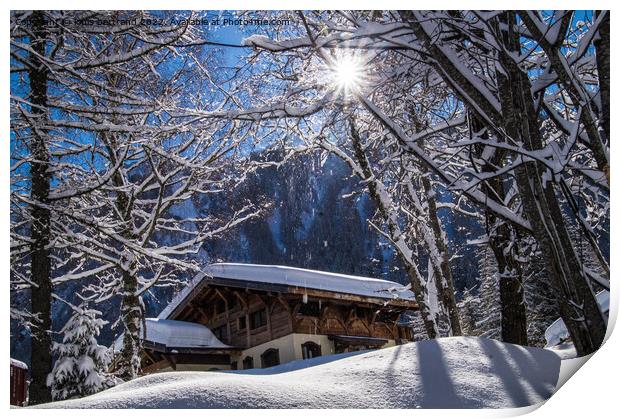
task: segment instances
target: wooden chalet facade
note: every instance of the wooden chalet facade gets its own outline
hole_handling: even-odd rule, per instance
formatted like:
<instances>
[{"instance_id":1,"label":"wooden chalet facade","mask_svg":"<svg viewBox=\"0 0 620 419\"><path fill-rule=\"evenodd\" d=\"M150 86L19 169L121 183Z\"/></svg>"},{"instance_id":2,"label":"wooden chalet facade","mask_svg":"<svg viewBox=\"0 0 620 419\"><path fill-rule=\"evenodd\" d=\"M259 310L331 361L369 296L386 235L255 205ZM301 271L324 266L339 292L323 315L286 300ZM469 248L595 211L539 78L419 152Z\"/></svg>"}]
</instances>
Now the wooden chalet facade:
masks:
<instances>
[{"instance_id":1,"label":"wooden chalet facade","mask_svg":"<svg viewBox=\"0 0 620 419\"><path fill-rule=\"evenodd\" d=\"M394 282L285 267L236 264L215 264L209 266L204 273L196 277L151 324L156 328L161 324L171 325L164 339L160 334L153 339L149 339L149 326L144 344L143 369L145 373L169 370L200 370L265 368L294 360L350 351L385 347L412 341L412 329L400 320L403 313L418 309L412 293ZM194 336L191 327L208 338L202 342L185 344L182 339L171 344L170 338L176 337L175 325L190 326L181 333Z\"/></svg>"}]
</instances>

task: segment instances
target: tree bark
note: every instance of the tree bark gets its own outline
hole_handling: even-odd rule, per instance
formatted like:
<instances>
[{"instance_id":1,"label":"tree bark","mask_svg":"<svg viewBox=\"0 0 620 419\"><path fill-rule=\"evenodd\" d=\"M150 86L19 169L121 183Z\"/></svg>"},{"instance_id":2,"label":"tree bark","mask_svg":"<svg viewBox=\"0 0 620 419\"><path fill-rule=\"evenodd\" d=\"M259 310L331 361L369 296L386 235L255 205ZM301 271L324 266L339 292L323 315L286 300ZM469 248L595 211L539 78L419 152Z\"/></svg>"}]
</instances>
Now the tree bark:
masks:
<instances>
[{"instance_id":1,"label":"tree bark","mask_svg":"<svg viewBox=\"0 0 620 419\"><path fill-rule=\"evenodd\" d=\"M142 342L140 334L140 324L143 318L142 309L137 291L137 278L129 272L123 272L123 289L122 293L123 297L121 305L121 318L124 328L123 345L118 363L118 376L122 379L126 381L137 378L141 371L141 366L140 353L142 349Z\"/></svg>"},{"instance_id":2,"label":"tree bark","mask_svg":"<svg viewBox=\"0 0 620 419\"><path fill-rule=\"evenodd\" d=\"M404 265L410 280L412 290L415 296L428 338L433 339L439 337L439 332L436 320L432 318L431 311L426 302L425 298L428 294L417 267L410 262L410 256L403 254L402 249L395 245L394 247ZM396 240L401 239L402 232L388 212L390 209L385 207L381 201L376 183L372 181L368 182L369 195L379 210L388 227L391 237ZM356 129L353 122L351 122L351 131L352 143L356 158L363 172L365 180L369 180L373 178L373 173L364 151L360 142L359 134Z\"/></svg>"},{"instance_id":3,"label":"tree bark","mask_svg":"<svg viewBox=\"0 0 620 419\"><path fill-rule=\"evenodd\" d=\"M514 242L516 235L514 228L489 210L485 210L485 215L490 248L495 256L498 268L498 277L501 317L501 339L505 342L527 346L528 342L527 333L527 322L522 273L522 269L516 258ZM505 192L503 182L498 176L483 182L482 189L489 198L502 202L505 200ZM482 173L491 173L503 164L503 153L495 149L489 159L481 167ZM470 129L474 134L484 129L484 125L474 115L470 114ZM485 145L475 147L478 159L483 158Z\"/></svg>"},{"instance_id":4,"label":"tree bark","mask_svg":"<svg viewBox=\"0 0 620 419\"><path fill-rule=\"evenodd\" d=\"M430 256L436 279L437 290L443 306L447 312L450 325L450 334L453 336L462 336L462 330L457 304L453 278L450 266L448 249L437 210L437 206L435 197L436 193L432 186L430 178L431 174L427 167L420 165L422 187L423 187L427 205L427 215L432 235L425 240L431 241L428 245L431 249ZM419 132L428 127L418 117L413 109L410 114L415 130ZM424 143L423 139L420 143L422 147ZM435 249L438 256L433 255ZM410 195L416 192L410 191Z\"/></svg>"},{"instance_id":5,"label":"tree bark","mask_svg":"<svg viewBox=\"0 0 620 419\"><path fill-rule=\"evenodd\" d=\"M606 330L606 325L584 271L568 234L552 182L542 183L542 174L545 169L536 162L526 162L515 169L516 180L526 215L531 225L531 230L548 262L547 266L548 272L559 292L560 312L580 357L596 351L603 341ZM543 148L539 119L535 109L528 75L522 72L513 59L503 50L498 50L501 60L501 64L508 73L498 90L504 94L500 112L462 75L458 69L424 30L414 12L402 12L402 16L410 25L416 36L430 55L437 70L444 80L490 130L500 137L507 135L521 141L529 152ZM504 32L504 41L511 42L506 47L508 51L520 51L519 34L514 30L515 12L508 12L506 21L511 23Z\"/></svg>"},{"instance_id":6,"label":"tree bark","mask_svg":"<svg viewBox=\"0 0 620 419\"><path fill-rule=\"evenodd\" d=\"M602 126L609 144L610 139L610 11L607 10L599 27L599 36L593 41L596 51L596 55L601 104Z\"/></svg>"},{"instance_id":7,"label":"tree bark","mask_svg":"<svg viewBox=\"0 0 620 419\"><path fill-rule=\"evenodd\" d=\"M452 336L462 336L462 330L458 310L456 302L454 284L449 261L449 255L447 245L444 239L444 235L439 218L437 214L437 207L435 197L435 192L432 188L431 182L429 178L430 174L425 169L426 173L422 177L422 182L428 206L428 215L431 228L433 232L435 244L439 253L440 263L440 270L441 276L437 279L441 282L440 292L440 296L442 303L448 312L450 322Z\"/></svg>"},{"instance_id":8,"label":"tree bark","mask_svg":"<svg viewBox=\"0 0 620 419\"><path fill-rule=\"evenodd\" d=\"M138 290L138 282L135 270L136 263L132 251L125 248L123 252L123 260L119 269L122 276L122 282L121 321L123 325L123 344L117 365L117 376L126 381L137 378L141 371L140 353L142 352L142 336L140 336L140 324L144 322L144 316ZM118 193L116 203L118 213L121 217L124 225L121 235L125 240L132 240L132 201L125 190L126 184L122 171L118 171L112 178L113 185L118 188ZM118 141L114 135L104 135L104 139L107 146L110 162L114 166L118 165L117 157Z\"/></svg>"},{"instance_id":9,"label":"tree bark","mask_svg":"<svg viewBox=\"0 0 620 419\"><path fill-rule=\"evenodd\" d=\"M49 251L51 215L47 206L50 188L49 157L47 146L47 134L40 126L44 124L47 118L47 94L48 74L47 69L36 54L32 54L30 58L33 65L29 68L30 100L32 104L30 111L32 121L30 151L32 158L30 169L32 206L31 211L32 220L31 231L31 277L34 285L31 289L31 307L33 314L38 315L38 320L32 330L31 361L31 383L29 387L29 397L32 405L51 401L51 394L46 382L48 373L52 371L51 340L51 306L52 294L50 249ZM40 57L45 55L47 33L44 15L40 10L32 13L32 32L31 47Z\"/></svg>"},{"instance_id":10,"label":"tree bark","mask_svg":"<svg viewBox=\"0 0 620 419\"><path fill-rule=\"evenodd\" d=\"M569 236L552 182L542 182L542 174L545 169L537 162L528 162L515 169L516 179L526 214L532 226L532 232L548 262L547 267L549 275L560 292L559 298L560 312L574 343L579 356L587 355L597 350L603 342L606 330L606 325L580 261ZM521 139L528 150L538 150L544 147L539 127L538 118L531 95L531 85L528 75L521 70L510 56L504 52L500 52L501 64L507 72L507 76L499 74L502 110L506 134L513 138ZM516 25L516 18L514 12L507 12L503 18L506 28L503 41L507 51L520 51L519 36L513 29Z\"/></svg>"}]
</instances>

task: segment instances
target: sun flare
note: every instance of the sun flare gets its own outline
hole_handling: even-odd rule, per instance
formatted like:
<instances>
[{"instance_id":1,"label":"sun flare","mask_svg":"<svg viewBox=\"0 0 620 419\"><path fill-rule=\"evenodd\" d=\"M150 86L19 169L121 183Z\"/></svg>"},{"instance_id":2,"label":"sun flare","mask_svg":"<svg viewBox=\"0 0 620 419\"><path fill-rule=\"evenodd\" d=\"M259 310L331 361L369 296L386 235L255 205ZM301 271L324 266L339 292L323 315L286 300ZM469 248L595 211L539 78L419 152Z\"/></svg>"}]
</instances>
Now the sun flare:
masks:
<instances>
[{"instance_id":1,"label":"sun flare","mask_svg":"<svg viewBox=\"0 0 620 419\"><path fill-rule=\"evenodd\" d=\"M346 94L359 89L363 80L363 69L361 61L351 56L342 56L334 62L333 71L334 84L339 88L337 89L342 91Z\"/></svg>"}]
</instances>

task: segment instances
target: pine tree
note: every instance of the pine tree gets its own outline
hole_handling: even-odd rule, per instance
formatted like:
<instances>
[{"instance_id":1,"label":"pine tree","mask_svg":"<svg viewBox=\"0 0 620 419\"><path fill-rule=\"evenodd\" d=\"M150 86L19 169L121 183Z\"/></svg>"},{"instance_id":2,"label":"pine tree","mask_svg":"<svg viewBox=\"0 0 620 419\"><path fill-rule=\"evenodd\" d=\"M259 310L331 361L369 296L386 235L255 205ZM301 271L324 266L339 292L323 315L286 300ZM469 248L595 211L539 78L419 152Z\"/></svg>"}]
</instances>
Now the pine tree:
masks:
<instances>
[{"instance_id":1,"label":"pine tree","mask_svg":"<svg viewBox=\"0 0 620 419\"><path fill-rule=\"evenodd\" d=\"M476 290L477 286L470 288L463 291L461 299L457 305L461 318L461 322L462 332L464 336L476 336L480 335L480 331L478 325L482 317L482 313L480 299Z\"/></svg>"},{"instance_id":2,"label":"pine tree","mask_svg":"<svg viewBox=\"0 0 620 419\"><path fill-rule=\"evenodd\" d=\"M101 329L107 322L99 318L101 312L82 306L74 308L75 312L62 329L63 338L62 343L54 342L52 352L57 359L52 371L47 377L47 384L51 389L51 393L54 400L62 400L70 398L81 397L99 392L116 384L116 380L112 375L107 373L107 368L111 361L111 355L108 348L98 344L97 339Z\"/></svg>"},{"instance_id":3,"label":"pine tree","mask_svg":"<svg viewBox=\"0 0 620 419\"><path fill-rule=\"evenodd\" d=\"M479 250L482 254L480 261L481 266L480 273L480 302L483 315L477 325L481 331L480 336L496 339L501 339L501 305L499 295L499 274L496 261L492 251L488 246Z\"/></svg>"},{"instance_id":4,"label":"pine tree","mask_svg":"<svg viewBox=\"0 0 620 419\"><path fill-rule=\"evenodd\" d=\"M559 307L557 300L557 292L544 267L545 260L540 252L536 252L529 256L529 262L525 264L524 271L524 292L528 321L528 341L531 346L545 346L545 341L544 334L548 326L560 317Z\"/></svg>"},{"instance_id":5,"label":"pine tree","mask_svg":"<svg viewBox=\"0 0 620 419\"><path fill-rule=\"evenodd\" d=\"M471 324L466 329L469 334L495 339L501 339L501 305L499 295L499 274L496 260L492 251L489 246L484 245L476 250L476 254L478 262L479 279L478 294L471 292L468 299L464 297L462 303L464 316L470 316L463 322Z\"/></svg>"}]
</instances>

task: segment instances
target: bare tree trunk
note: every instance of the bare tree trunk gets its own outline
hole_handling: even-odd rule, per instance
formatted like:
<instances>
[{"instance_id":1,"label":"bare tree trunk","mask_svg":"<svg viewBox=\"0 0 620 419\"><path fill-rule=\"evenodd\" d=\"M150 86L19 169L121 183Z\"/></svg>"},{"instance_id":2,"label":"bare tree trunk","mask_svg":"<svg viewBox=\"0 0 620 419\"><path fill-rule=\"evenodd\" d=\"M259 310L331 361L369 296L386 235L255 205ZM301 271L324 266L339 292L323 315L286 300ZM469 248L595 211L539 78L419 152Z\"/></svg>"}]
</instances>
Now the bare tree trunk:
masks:
<instances>
[{"instance_id":1,"label":"bare tree trunk","mask_svg":"<svg viewBox=\"0 0 620 419\"><path fill-rule=\"evenodd\" d=\"M578 255L572 245L555 192L552 182L543 183L542 178L543 169L537 162L528 162L515 169L517 183L528 219L532 225L532 231L548 263L548 272L560 293L559 298L560 312L580 357L598 350L603 341L606 330L606 325ZM507 72L507 76L499 75L502 109L505 131L510 137L521 139L528 150L538 150L543 148L538 119L531 95L531 85L528 77L507 54L501 52L501 62ZM504 33L504 42L508 51L519 51L519 34L514 30L516 20L514 12L507 12L505 19L507 29Z\"/></svg>"},{"instance_id":2,"label":"bare tree trunk","mask_svg":"<svg viewBox=\"0 0 620 419\"><path fill-rule=\"evenodd\" d=\"M121 305L121 318L124 328L123 345L118 363L118 376L126 381L137 378L141 371L140 353L142 349L142 343L140 333L140 324L143 318L143 313L139 297L137 294L137 278L129 272L123 272L123 289L122 293L123 297Z\"/></svg>"},{"instance_id":3,"label":"bare tree trunk","mask_svg":"<svg viewBox=\"0 0 620 419\"><path fill-rule=\"evenodd\" d=\"M440 296L442 303L448 312L450 322L452 336L461 336L462 332L458 310L456 302L454 284L450 266L448 249L437 213L437 208L435 196L435 192L432 188L431 182L429 178L430 174L426 171L422 177L422 182L428 206L428 215L431 228L433 232L435 244L439 253L440 271L441 275L437 278L440 285Z\"/></svg>"},{"instance_id":4,"label":"bare tree trunk","mask_svg":"<svg viewBox=\"0 0 620 419\"><path fill-rule=\"evenodd\" d=\"M542 183L543 168L536 162L528 162L516 167L515 174L525 213L531 225L531 230L548 262L547 266L549 274L560 293L558 297L561 315L574 342L579 356L587 355L598 349L603 341L606 330L606 325L584 271L568 234L552 182ZM539 120L531 93L531 84L527 74L522 72L513 59L502 49L498 49L502 65L508 74L504 76L502 71L498 71L501 111L501 115L487 99L460 71L424 30L414 12L402 12L402 16L409 24L417 37L431 56L438 72L485 125L500 137L507 135L522 142L527 150L531 151L543 149ZM514 30L515 12L507 12L505 22L510 22L504 34L507 51L520 51L519 34Z\"/></svg>"},{"instance_id":5,"label":"bare tree trunk","mask_svg":"<svg viewBox=\"0 0 620 419\"><path fill-rule=\"evenodd\" d=\"M596 51L596 55L600 94L601 103L602 125L604 131L608 142L610 141L610 11L607 10L599 27L599 36L593 41Z\"/></svg>"},{"instance_id":6,"label":"bare tree trunk","mask_svg":"<svg viewBox=\"0 0 620 419\"><path fill-rule=\"evenodd\" d=\"M439 331L435 320L432 315L432 311L426 302L425 296L429 294L417 268L410 260L411 255L405 255L399 245L394 247L405 267L411 283L412 290L415 296L428 337L432 339L439 337ZM370 181L368 184L369 195L379 210L388 227L391 236L395 241L404 239L400 236L403 234L393 218L389 213L390 208L385 208L379 194L377 186L375 182ZM373 179L373 173L361 144L359 134L354 125L353 121L351 121L351 131L352 143L357 161L362 169L365 180Z\"/></svg>"},{"instance_id":7,"label":"bare tree trunk","mask_svg":"<svg viewBox=\"0 0 620 419\"><path fill-rule=\"evenodd\" d=\"M122 284L121 321L123 325L123 344L117 364L117 376L126 381L137 378L141 371L140 354L142 350L142 340L140 334L140 324L145 320L138 290L138 282L135 270L135 258L130 249L123 249L122 272ZM120 232L123 239L132 240L132 201L125 190L126 184L121 171L117 171L112 178L113 185L119 189L116 202L117 212L122 218L125 228ZM118 142L114 135L103 135L107 146L110 162L114 166L119 165L117 152L118 148Z\"/></svg>"},{"instance_id":8,"label":"bare tree trunk","mask_svg":"<svg viewBox=\"0 0 620 419\"><path fill-rule=\"evenodd\" d=\"M516 236L516 232L512 226L497 217L493 212L486 210L485 215L489 240L489 245L496 259L498 268L501 317L501 339L505 342L522 345L528 345L527 332L527 322L522 273L522 269L515 256L516 249L514 243ZM499 176L483 182L482 188L486 195L491 199L503 202L505 198L504 186ZM490 157L490 161L485 162L480 169L484 173L494 172L496 168L501 166L503 158L503 153L496 149ZM474 115L470 113L470 129L474 134L483 130L484 126ZM482 158L485 146L477 146L476 153L478 158Z\"/></svg>"},{"instance_id":9,"label":"bare tree trunk","mask_svg":"<svg viewBox=\"0 0 620 419\"><path fill-rule=\"evenodd\" d=\"M450 260L447 246L439 217L437 212L436 193L432 186L430 178L431 174L427 167L420 165L421 179L427 206L427 214L432 234L426 239L433 242L428 244L431 249L431 253L430 257L434 268L438 293L443 307L447 310L448 318L450 325L450 334L453 336L461 336L462 332L456 299L453 279L449 261ZM425 127L416 114L415 110L410 110L410 116L417 132L422 131ZM419 142L421 146L425 143L423 140ZM410 194L416 193L410 190ZM437 254L433 255L435 249Z\"/></svg>"},{"instance_id":10,"label":"bare tree trunk","mask_svg":"<svg viewBox=\"0 0 620 419\"><path fill-rule=\"evenodd\" d=\"M30 168L32 205L31 214L32 218L31 233L31 277L34 285L31 289L31 311L38 316L38 321L33 329L31 351L31 383L29 389L30 404L37 404L51 401L51 393L46 383L47 375L52 369L51 342L51 296L52 290L51 277L51 264L49 250L51 216L47 207L50 188L49 157L47 146L47 133L40 126L44 124L47 118L47 90L48 76L47 69L36 55L44 56L46 44L46 25L43 13L35 10L32 16L32 33L31 46L37 55L32 54L30 58L33 65L28 71L30 86L32 137L30 148L32 159Z\"/></svg>"}]
</instances>

